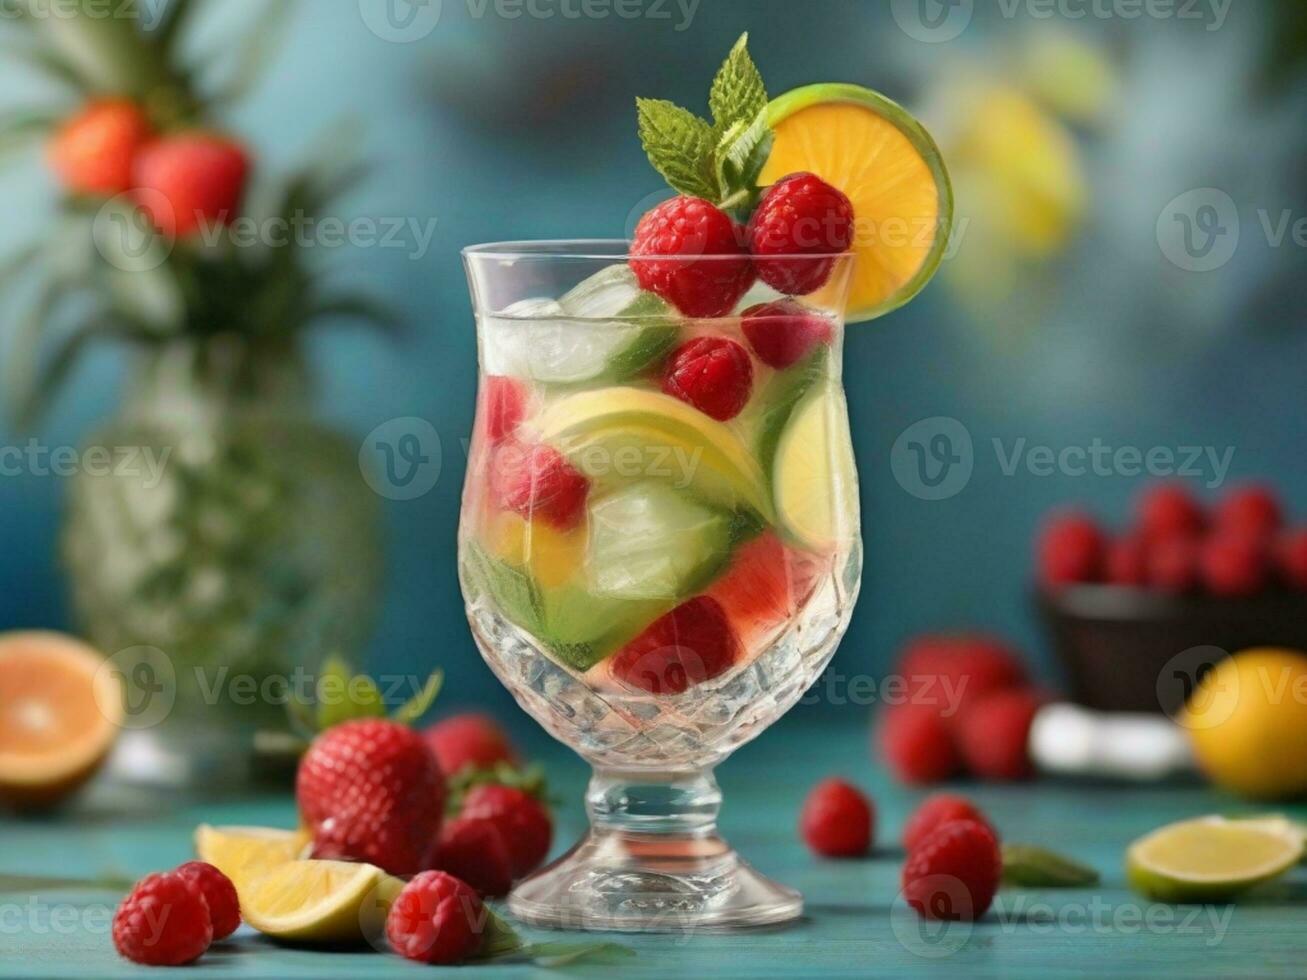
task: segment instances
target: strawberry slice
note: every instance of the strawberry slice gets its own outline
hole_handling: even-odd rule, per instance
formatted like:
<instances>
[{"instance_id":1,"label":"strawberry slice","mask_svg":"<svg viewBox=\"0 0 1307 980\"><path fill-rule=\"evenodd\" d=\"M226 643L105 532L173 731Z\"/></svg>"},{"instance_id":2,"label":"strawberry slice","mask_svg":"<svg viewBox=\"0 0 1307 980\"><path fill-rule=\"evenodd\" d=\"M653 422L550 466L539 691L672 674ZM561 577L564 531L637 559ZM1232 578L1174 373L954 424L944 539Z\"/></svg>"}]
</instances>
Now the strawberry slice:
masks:
<instances>
[{"instance_id":1,"label":"strawberry slice","mask_svg":"<svg viewBox=\"0 0 1307 980\"><path fill-rule=\"evenodd\" d=\"M707 596L699 596L689 600L657 620L612 658L612 674L626 685L655 694L682 694L689 688L723 674L741 655L740 641L720 602Z\"/></svg>"},{"instance_id":2,"label":"strawberry slice","mask_svg":"<svg viewBox=\"0 0 1307 980\"><path fill-rule=\"evenodd\" d=\"M506 440L497 450L491 465L490 483L492 497L501 509L515 512L527 520L538 519L560 530L568 530L576 526L583 517L589 488L589 481L570 464L560 452L545 444L528 445L515 440Z\"/></svg>"}]
</instances>

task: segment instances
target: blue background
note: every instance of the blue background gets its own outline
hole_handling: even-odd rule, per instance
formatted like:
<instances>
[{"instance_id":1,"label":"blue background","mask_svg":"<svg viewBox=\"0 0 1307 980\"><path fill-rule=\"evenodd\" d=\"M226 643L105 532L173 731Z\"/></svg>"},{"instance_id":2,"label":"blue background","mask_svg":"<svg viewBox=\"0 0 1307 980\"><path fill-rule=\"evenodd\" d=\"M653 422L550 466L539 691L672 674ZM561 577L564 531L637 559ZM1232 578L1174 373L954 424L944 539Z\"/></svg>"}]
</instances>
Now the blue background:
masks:
<instances>
[{"instance_id":1,"label":"blue background","mask_svg":"<svg viewBox=\"0 0 1307 980\"><path fill-rule=\"evenodd\" d=\"M1171 20L1011 17L981 11L958 39L934 45L910 37L890 15L890 4L829 0L820 3L702 0L684 31L673 3L670 20L506 17L460 0L445 0L437 29L416 44L387 43L366 28L355 0L319 0L302 6L262 86L228 121L256 147L265 172L292 167L320 131L345 114L362 118L376 175L346 202L341 214L436 219L432 249L418 260L399 250L358 248L344 258L353 275L403 309L412 329L402 346L346 331L325 336L313 347L323 414L359 437L395 416L425 417L441 435L445 464L434 490L417 500L386 503L389 571L384 608L368 661L378 671L447 670L443 704L507 705L507 696L475 655L455 579L454 548L463 458L474 402L474 330L458 250L468 243L513 238L622 237L660 184L635 140L633 97L657 95L703 110L710 77L735 38L745 28L772 94L815 80L848 80L880 89L931 116L930 92L959 63L1003 68L1005 46L1056 28L1096 46L1115 67L1120 88L1103 123L1075 135L1085 163L1089 210L1064 250L1030 270L1024 286L1055 298L1032 310L1017 297L981 315L942 276L911 308L848 331L846 374L860 474L868 561L863 596L834 668L844 674L884 671L902 638L921 630L977 625L1010 634L1051 682L1057 675L1028 607L1030 537L1046 509L1069 500L1085 501L1108 520L1121 520L1143 477L1004 475L991 441L1083 447L1097 437L1111 445L1236 447L1230 478L1271 478L1302 517L1307 513L1307 458L1303 452L1304 249L1268 244L1258 225L1258 208L1305 217L1302 76L1273 86L1263 78L1272 24L1270 3L1235 3L1219 31ZM55 548L63 488L58 479L0 476L0 628L70 625ZM1158 249L1154 225L1168 200L1205 185L1226 190L1238 205L1244 236L1234 260L1213 273L1182 273ZM943 501L920 500L896 481L890 448L907 425L939 415L964 424L975 445L975 472L963 491ZM37 435L48 446L72 444L115 404L124 363L116 353L97 353L80 370ZM55 190L33 155L8 161L0 179L0 253L35 235L55 207ZM35 81L8 65L0 70L0 98L18 100L42 91ZM795 713L866 709L823 702ZM26 440L0 423L0 446ZM13 320L6 303L0 338ZM233 2L224 16L253 9Z\"/></svg>"}]
</instances>

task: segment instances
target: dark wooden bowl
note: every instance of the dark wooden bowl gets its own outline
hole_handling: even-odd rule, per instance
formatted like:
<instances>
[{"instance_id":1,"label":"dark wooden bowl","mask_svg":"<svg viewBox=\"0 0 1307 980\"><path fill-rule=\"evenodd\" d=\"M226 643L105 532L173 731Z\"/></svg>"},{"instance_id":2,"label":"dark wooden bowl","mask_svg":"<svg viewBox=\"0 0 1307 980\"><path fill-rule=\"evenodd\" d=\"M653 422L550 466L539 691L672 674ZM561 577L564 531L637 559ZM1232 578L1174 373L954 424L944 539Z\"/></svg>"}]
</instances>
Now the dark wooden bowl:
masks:
<instances>
[{"instance_id":1,"label":"dark wooden bowl","mask_svg":"<svg viewBox=\"0 0 1307 980\"><path fill-rule=\"evenodd\" d=\"M1105 585L1075 585L1055 592L1037 591L1034 598L1065 674L1070 696L1079 703L1097 710L1175 713L1204 670L1223 656L1256 646L1273 646L1307 650L1307 595L1285 591L1267 592L1254 597L1234 599L1198 595L1174 596L1142 589Z\"/></svg>"}]
</instances>

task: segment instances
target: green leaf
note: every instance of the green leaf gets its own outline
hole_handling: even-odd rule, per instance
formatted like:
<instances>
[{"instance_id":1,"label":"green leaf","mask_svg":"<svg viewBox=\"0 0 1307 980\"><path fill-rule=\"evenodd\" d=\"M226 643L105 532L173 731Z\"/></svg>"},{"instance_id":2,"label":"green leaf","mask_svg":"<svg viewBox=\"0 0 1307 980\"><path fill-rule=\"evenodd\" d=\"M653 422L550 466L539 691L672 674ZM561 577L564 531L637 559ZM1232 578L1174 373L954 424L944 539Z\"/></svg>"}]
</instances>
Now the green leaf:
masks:
<instances>
[{"instance_id":1,"label":"green leaf","mask_svg":"<svg viewBox=\"0 0 1307 980\"><path fill-rule=\"evenodd\" d=\"M713 158L716 140L712 127L694 114L665 100L637 99L638 128L641 142L651 163L673 188L682 193L714 201L720 197L720 189L717 183Z\"/></svg>"},{"instance_id":2,"label":"green leaf","mask_svg":"<svg viewBox=\"0 0 1307 980\"><path fill-rule=\"evenodd\" d=\"M472 788L483 785L500 785L518 789L548 804L546 779L541 765L533 764L525 768L520 768L508 762L501 761L491 766L483 767L467 766L455 773L448 775L448 791L446 808L451 817L461 810L463 799Z\"/></svg>"},{"instance_id":3,"label":"green leaf","mask_svg":"<svg viewBox=\"0 0 1307 980\"><path fill-rule=\"evenodd\" d=\"M486 908L487 918L481 947L475 959L488 959L513 955L524 948L523 941L513 928L500 916L487 906Z\"/></svg>"},{"instance_id":4,"label":"green leaf","mask_svg":"<svg viewBox=\"0 0 1307 980\"><path fill-rule=\"evenodd\" d=\"M27 67L44 75L47 79L61 84L81 94L86 94L90 87L85 79L78 71L76 66L45 44L8 44L0 46L0 59L8 63L21 62Z\"/></svg>"},{"instance_id":5,"label":"green leaf","mask_svg":"<svg viewBox=\"0 0 1307 980\"><path fill-rule=\"evenodd\" d=\"M1093 869L1064 856L1037 846L1021 844L1002 844L1003 878L1005 883L1022 887L1040 888L1083 887L1099 882L1099 873Z\"/></svg>"},{"instance_id":6,"label":"green leaf","mask_svg":"<svg viewBox=\"0 0 1307 980\"><path fill-rule=\"evenodd\" d=\"M616 943L550 942L529 944L501 917L486 905L487 916L481 948L473 958L477 962L508 959L528 959L540 966L554 968L568 965L582 959L595 957L628 958L635 955L633 950Z\"/></svg>"},{"instance_id":7,"label":"green leaf","mask_svg":"<svg viewBox=\"0 0 1307 980\"><path fill-rule=\"evenodd\" d=\"M421 691L411 699L394 711L391 716L392 720L404 724L411 725L418 721L429 709L434 702L443 685L444 674L442 670L436 669L428 678Z\"/></svg>"},{"instance_id":8,"label":"green leaf","mask_svg":"<svg viewBox=\"0 0 1307 980\"><path fill-rule=\"evenodd\" d=\"M374 681L365 674L355 674L349 665L339 656L330 656L322 665L315 688L317 705L315 719L317 730L322 731L344 722L360 718L385 717L385 704L380 691Z\"/></svg>"},{"instance_id":9,"label":"green leaf","mask_svg":"<svg viewBox=\"0 0 1307 980\"><path fill-rule=\"evenodd\" d=\"M199 0L171 0L164 12L153 36L154 41L165 51L171 51L183 35L185 27L195 14L197 8L200 4Z\"/></svg>"},{"instance_id":10,"label":"green leaf","mask_svg":"<svg viewBox=\"0 0 1307 980\"><path fill-rule=\"evenodd\" d=\"M240 37L230 39L223 47L223 51L232 50L240 52L230 71L230 78L216 89L213 95L213 103L227 107L250 94L273 60L286 35L297 8L297 0L265 0L263 8Z\"/></svg>"},{"instance_id":11,"label":"green leaf","mask_svg":"<svg viewBox=\"0 0 1307 980\"><path fill-rule=\"evenodd\" d=\"M768 100L765 86L761 74L747 51L747 31L736 42L712 83L709 104L717 134L724 133L737 123L750 124L767 109Z\"/></svg>"},{"instance_id":12,"label":"green leaf","mask_svg":"<svg viewBox=\"0 0 1307 980\"><path fill-rule=\"evenodd\" d=\"M49 135L65 115L64 111L55 109L33 109L10 112L0 117L0 155L7 154L23 148L39 139Z\"/></svg>"},{"instance_id":13,"label":"green leaf","mask_svg":"<svg viewBox=\"0 0 1307 980\"><path fill-rule=\"evenodd\" d=\"M723 201L731 206L738 207L748 204L757 191L757 180L771 152L774 134L767 121L767 114L763 110L751 122L737 121L722 134L714 153L718 181L723 190Z\"/></svg>"}]
</instances>

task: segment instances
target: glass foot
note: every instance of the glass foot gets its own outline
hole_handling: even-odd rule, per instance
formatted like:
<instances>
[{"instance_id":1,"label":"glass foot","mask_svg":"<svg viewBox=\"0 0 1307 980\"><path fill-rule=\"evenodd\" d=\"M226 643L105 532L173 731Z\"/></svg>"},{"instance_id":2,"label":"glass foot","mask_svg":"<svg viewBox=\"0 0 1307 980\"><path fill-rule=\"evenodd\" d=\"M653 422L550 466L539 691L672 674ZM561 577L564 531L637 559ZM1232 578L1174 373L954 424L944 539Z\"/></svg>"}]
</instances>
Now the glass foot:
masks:
<instances>
[{"instance_id":1,"label":"glass foot","mask_svg":"<svg viewBox=\"0 0 1307 980\"><path fill-rule=\"evenodd\" d=\"M588 799L592 828L578 845L561 858L520 884L509 897L510 911L526 924L557 929L682 933L773 925L800 917L803 907L802 895L764 877L749 866L717 835L713 821L721 798L709 774L662 782L643 780L638 784L596 773ZM617 803L616 810L605 809L605 801ZM700 806L682 806L691 799Z\"/></svg>"}]
</instances>

